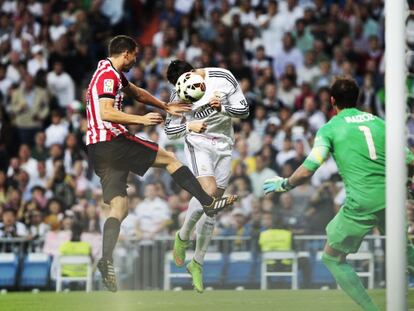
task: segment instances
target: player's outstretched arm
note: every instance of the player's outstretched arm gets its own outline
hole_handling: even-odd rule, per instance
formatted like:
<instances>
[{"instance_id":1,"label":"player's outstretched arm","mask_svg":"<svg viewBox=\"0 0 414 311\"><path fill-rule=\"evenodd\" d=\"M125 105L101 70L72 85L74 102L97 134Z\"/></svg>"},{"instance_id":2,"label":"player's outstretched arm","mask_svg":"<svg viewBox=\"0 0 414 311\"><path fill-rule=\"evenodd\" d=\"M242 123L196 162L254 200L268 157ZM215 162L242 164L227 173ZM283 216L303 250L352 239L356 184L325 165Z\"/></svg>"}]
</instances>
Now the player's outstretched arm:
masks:
<instances>
[{"instance_id":1,"label":"player's outstretched arm","mask_svg":"<svg viewBox=\"0 0 414 311\"><path fill-rule=\"evenodd\" d=\"M323 145L316 143L311 152L300 167L288 178L284 178L279 176L274 177L266 180L263 186L263 189L266 194L273 192L283 192L288 191L297 186L303 183L311 177L314 173L327 158L329 154L329 148Z\"/></svg>"},{"instance_id":2,"label":"player's outstretched arm","mask_svg":"<svg viewBox=\"0 0 414 311\"><path fill-rule=\"evenodd\" d=\"M178 102L170 103L166 103L160 100L145 90L136 86L130 82L129 82L128 86L123 89L123 92L129 96L140 102L156 107L173 115L178 115L184 112L191 111L191 105L184 103Z\"/></svg>"},{"instance_id":3,"label":"player's outstretched arm","mask_svg":"<svg viewBox=\"0 0 414 311\"><path fill-rule=\"evenodd\" d=\"M114 108L114 99L108 98L99 98L100 112L101 120L105 121L112 122L120 124L136 124L151 125L155 125L163 122L162 116L158 113L149 113L143 116L139 115L134 115L125 113Z\"/></svg>"},{"instance_id":4,"label":"player's outstretched arm","mask_svg":"<svg viewBox=\"0 0 414 311\"><path fill-rule=\"evenodd\" d=\"M266 180L263 186L263 189L266 194L274 192L286 192L303 183L311 177L314 173L314 171L309 170L302 164L289 178L285 178L278 176L271 178Z\"/></svg>"}]
</instances>

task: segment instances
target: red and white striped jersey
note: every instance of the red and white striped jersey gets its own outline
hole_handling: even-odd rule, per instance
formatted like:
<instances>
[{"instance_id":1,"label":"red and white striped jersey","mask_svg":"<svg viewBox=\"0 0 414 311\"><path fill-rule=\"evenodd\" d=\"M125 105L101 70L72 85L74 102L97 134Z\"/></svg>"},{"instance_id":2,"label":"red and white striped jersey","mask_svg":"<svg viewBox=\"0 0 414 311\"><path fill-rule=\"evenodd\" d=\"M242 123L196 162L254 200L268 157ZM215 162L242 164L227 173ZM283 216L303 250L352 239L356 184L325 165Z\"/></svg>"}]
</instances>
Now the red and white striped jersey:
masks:
<instances>
[{"instance_id":1,"label":"red and white striped jersey","mask_svg":"<svg viewBox=\"0 0 414 311\"><path fill-rule=\"evenodd\" d=\"M88 127L86 141L86 145L109 141L113 138L121 134L127 133L127 129L123 125L101 120L99 101L100 98L111 98L115 100L114 107L118 110L122 111L122 104L123 96L122 89L128 85L128 81L122 72L118 72L112 65L109 59L105 59L100 61L88 87L87 96L87 115Z\"/></svg>"}]
</instances>

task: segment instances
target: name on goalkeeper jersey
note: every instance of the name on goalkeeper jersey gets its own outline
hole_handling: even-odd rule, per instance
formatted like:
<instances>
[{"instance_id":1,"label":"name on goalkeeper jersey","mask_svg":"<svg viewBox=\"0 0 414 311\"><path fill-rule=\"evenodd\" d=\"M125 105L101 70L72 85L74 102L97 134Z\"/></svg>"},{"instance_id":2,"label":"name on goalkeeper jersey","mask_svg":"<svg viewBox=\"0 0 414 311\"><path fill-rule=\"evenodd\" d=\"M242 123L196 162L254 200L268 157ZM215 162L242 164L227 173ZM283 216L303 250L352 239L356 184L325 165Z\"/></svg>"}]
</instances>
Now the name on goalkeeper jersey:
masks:
<instances>
[{"instance_id":1,"label":"name on goalkeeper jersey","mask_svg":"<svg viewBox=\"0 0 414 311\"><path fill-rule=\"evenodd\" d=\"M347 116L345 117L345 121L348 123L360 123L374 120L376 118L371 114L362 114L358 115L352 116Z\"/></svg>"}]
</instances>

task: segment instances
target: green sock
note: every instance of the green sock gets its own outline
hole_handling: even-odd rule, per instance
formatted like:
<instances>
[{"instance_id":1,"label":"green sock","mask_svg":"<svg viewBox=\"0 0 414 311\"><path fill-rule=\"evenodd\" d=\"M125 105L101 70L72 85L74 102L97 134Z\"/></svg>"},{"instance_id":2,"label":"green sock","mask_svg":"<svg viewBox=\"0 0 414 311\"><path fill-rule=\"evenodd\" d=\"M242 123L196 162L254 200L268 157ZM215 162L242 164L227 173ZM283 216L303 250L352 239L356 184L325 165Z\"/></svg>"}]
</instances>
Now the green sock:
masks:
<instances>
[{"instance_id":1,"label":"green sock","mask_svg":"<svg viewBox=\"0 0 414 311\"><path fill-rule=\"evenodd\" d=\"M346 293L358 304L366 311L378 311L378 308L376 307L367 293L360 279L354 270L353 267L346 262L341 262L340 257L334 257L327 254L323 253L322 259L324 263L328 269L333 275L337 282Z\"/></svg>"}]
</instances>

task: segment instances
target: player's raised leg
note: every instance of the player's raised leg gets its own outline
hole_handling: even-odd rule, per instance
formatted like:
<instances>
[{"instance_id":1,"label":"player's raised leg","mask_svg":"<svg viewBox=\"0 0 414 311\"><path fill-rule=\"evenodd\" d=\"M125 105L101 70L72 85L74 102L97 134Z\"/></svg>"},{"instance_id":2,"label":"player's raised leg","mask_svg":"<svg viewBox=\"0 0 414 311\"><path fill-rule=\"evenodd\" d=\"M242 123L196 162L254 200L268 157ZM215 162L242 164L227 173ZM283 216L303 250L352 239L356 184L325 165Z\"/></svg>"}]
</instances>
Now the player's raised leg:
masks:
<instances>
[{"instance_id":1,"label":"player's raised leg","mask_svg":"<svg viewBox=\"0 0 414 311\"><path fill-rule=\"evenodd\" d=\"M237 199L237 195L232 195L227 197L215 198L209 195L202 187L197 179L193 174L189 168L176 159L175 155L171 152L168 152L161 148L159 148L155 161L153 164L154 167L158 167L165 168L170 174L175 182L192 195L202 204L205 213L210 216L217 214L221 210L233 204Z\"/></svg>"},{"instance_id":2,"label":"player's raised leg","mask_svg":"<svg viewBox=\"0 0 414 311\"><path fill-rule=\"evenodd\" d=\"M187 266L187 271L192 275L192 281L194 288L198 293L202 293L204 291L203 280L203 269L204 259L209 245L212 237L215 224L215 218L203 214L196 227L196 248L194 256L191 262Z\"/></svg>"},{"instance_id":3,"label":"player's raised leg","mask_svg":"<svg viewBox=\"0 0 414 311\"><path fill-rule=\"evenodd\" d=\"M174 244L174 258L176 266L180 266L184 265L185 257L185 251L188 245L188 241L193 230L195 226L203 214L203 208L201 204L197 199L193 197L190 201L189 205L183 225L177 233ZM204 176L197 178L202 187L208 194L212 196L221 197L224 191L217 192L216 182L214 176Z\"/></svg>"}]
</instances>

